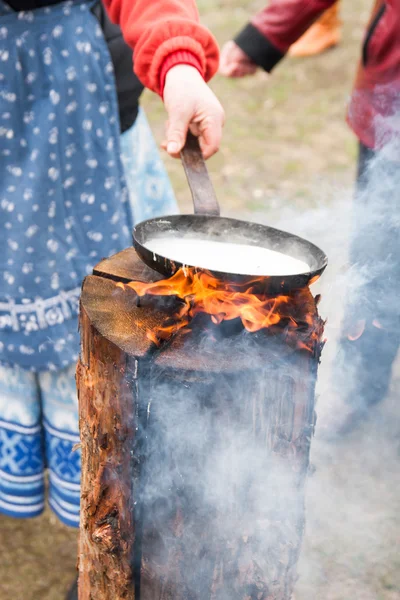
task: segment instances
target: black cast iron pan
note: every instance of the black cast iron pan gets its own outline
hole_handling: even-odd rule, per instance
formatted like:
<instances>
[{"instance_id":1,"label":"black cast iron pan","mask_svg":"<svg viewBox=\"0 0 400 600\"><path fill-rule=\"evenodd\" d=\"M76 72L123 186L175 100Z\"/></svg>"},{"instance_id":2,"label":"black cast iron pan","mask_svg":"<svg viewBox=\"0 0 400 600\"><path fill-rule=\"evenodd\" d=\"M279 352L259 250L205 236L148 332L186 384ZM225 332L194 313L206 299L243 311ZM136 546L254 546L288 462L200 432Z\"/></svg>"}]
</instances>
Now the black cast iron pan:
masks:
<instances>
[{"instance_id":1,"label":"black cast iron pan","mask_svg":"<svg viewBox=\"0 0 400 600\"><path fill-rule=\"evenodd\" d=\"M192 194L195 215L178 215L155 218L141 222L134 228L133 235L134 245L142 260L151 268L166 276L172 276L183 264L154 252L148 247L149 241L159 237L172 239L209 240L227 243L244 244L262 247L282 253L305 262L310 267L308 271L291 275L278 275L261 277L251 272L251 265L248 274L237 274L206 269L218 278L236 283L245 283L254 278L258 279L257 287L260 292L276 293L301 288L322 274L327 264L327 258L321 249L306 240L286 232L256 223L221 217L219 205L196 137L189 133L186 144L181 154L182 160ZM199 265L185 265L199 268Z\"/></svg>"}]
</instances>

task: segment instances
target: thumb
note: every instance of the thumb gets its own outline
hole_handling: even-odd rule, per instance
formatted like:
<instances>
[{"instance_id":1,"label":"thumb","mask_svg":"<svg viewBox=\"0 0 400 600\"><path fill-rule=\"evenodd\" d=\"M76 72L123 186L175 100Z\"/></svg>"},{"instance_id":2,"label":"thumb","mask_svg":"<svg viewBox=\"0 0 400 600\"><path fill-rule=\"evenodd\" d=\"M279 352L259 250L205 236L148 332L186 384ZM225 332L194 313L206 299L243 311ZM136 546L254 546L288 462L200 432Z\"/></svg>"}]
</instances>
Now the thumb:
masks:
<instances>
[{"instance_id":1,"label":"thumb","mask_svg":"<svg viewBox=\"0 0 400 600\"><path fill-rule=\"evenodd\" d=\"M167 129L167 151L171 156L175 156L180 153L185 143L191 118L191 115L183 110L176 109L171 111L169 117L169 123Z\"/></svg>"}]
</instances>

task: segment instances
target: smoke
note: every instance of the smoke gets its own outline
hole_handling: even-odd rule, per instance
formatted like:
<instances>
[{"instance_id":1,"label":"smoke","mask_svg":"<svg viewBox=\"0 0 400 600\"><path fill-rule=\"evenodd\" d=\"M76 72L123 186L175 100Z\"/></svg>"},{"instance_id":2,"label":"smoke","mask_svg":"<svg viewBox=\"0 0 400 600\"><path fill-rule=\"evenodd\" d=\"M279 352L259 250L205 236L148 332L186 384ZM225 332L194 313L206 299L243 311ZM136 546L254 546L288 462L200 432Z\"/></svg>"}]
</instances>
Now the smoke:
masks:
<instances>
[{"instance_id":1,"label":"smoke","mask_svg":"<svg viewBox=\"0 0 400 600\"><path fill-rule=\"evenodd\" d=\"M399 237L400 225L400 161L398 141L394 140L375 155L364 150L361 157L364 164L357 186L350 190L322 184L318 186L318 207L303 211L278 200L267 214L252 215L252 219L286 230L306 238L322 248L328 256L329 264L320 281L311 290L322 295L320 310L322 317L327 320L325 331L328 341L319 375L319 393L324 394L336 387L336 393L343 398L350 395L357 396L359 407L374 403L386 392L379 384L374 395L359 387L362 379L359 372L367 369L370 362L374 365L375 380L387 380L391 378L383 364L391 364L399 344L400 314L398 297L400 285ZM338 363L335 369L335 377L339 379L336 386L333 381L332 370L334 362ZM372 373L367 384L376 388ZM368 355L368 346L376 355L374 359ZM349 342L348 337L355 338L361 335L360 339Z\"/></svg>"},{"instance_id":2,"label":"smoke","mask_svg":"<svg viewBox=\"0 0 400 600\"><path fill-rule=\"evenodd\" d=\"M397 354L400 341L400 238L400 152L398 142L392 139L376 156L367 156L367 166L356 191L321 185L318 189L318 207L301 212L294 206L276 204L267 215L252 215L252 219L289 231L312 241L326 252L329 262L327 270L311 291L322 294L319 312L327 322L325 329L327 340L318 374L316 436L312 444L311 460L316 470L307 485L307 530L299 567L300 577L296 590L296 599L321 598L328 600L396 599L400 594L397 515L400 485L399 468L399 411L397 401L399 386ZM326 440L354 409L366 417L354 431L345 436ZM346 338L358 329L363 335L352 343Z\"/></svg>"},{"instance_id":3,"label":"smoke","mask_svg":"<svg viewBox=\"0 0 400 600\"><path fill-rule=\"evenodd\" d=\"M277 200L266 214L252 214L250 219L298 234L320 246L329 257L329 268L311 291L322 294L320 313L327 322L325 333L328 340L319 370L316 438L312 442L312 471L306 488L307 526L303 546L304 511L302 473L308 469L308 450L313 431L314 417L310 401L315 375L307 360L297 362L294 352L283 356L281 348L272 346L260 362L260 337L237 331L223 340L208 332L183 352L175 348L179 368L171 369L160 361L152 369L148 405L140 425L146 457L141 468L142 485L139 499L141 528L138 538L142 554L142 600L157 598L191 600L287 600L299 566L296 600L319 598L327 600L369 600L398 598L400 593L397 520L400 477L398 466L398 409L395 402L396 379L388 396L391 366L399 345L399 220L400 170L393 159L397 151L390 145L375 157L365 156L367 165L356 191L319 185L317 207L303 212ZM354 409L369 416L353 433L327 442L321 434L333 431L338 421ZM361 337L352 341L354 324Z\"/></svg>"},{"instance_id":4,"label":"smoke","mask_svg":"<svg viewBox=\"0 0 400 600\"><path fill-rule=\"evenodd\" d=\"M142 565L143 597L230 600L242 598L267 599L286 599L296 576L295 569L304 524L303 503L303 476L308 466L308 449L313 427L312 395L315 373L310 367L311 353L299 361L295 352L284 353L280 344L265 344L265 334L236 333L222 340L203 333L185 348L195 352L183 363L179 348L174 349L179 368L170 369L161 364L152 367L149 404L143 429L146 458L141 473L143 487L140 499L142 530Z\"/></svg>"}]
</instances>

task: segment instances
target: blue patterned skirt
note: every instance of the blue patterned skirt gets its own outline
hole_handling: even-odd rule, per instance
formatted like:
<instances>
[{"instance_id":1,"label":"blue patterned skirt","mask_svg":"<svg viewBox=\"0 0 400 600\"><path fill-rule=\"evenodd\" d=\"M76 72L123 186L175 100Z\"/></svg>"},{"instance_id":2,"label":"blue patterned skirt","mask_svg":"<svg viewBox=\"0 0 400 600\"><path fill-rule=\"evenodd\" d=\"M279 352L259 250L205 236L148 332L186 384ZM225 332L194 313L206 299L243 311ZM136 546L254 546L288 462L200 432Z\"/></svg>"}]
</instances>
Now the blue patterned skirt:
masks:
<instances>
[{"instance_id":1,"label":"blue patterned skirt","mask_svg":"<svg viewBox=\"0 0 400 600\"><path fill-rule=\"evenodd\" d=\"M38 516L44 509L46 488L50 506L63 523L76 528L79 524L80 451L75 446L79 443L78 410L75 382L75 364L62 370L34 373L18 368L0 367L0 512L10 516L27 518ZM157 216L178 213L178 208L174 194L144 113L141 111L134 126L121 136L122 159L124 164L134 222ZM45 479L46 469L48 474L47 483Z\"/></svg>"}]
</instances>

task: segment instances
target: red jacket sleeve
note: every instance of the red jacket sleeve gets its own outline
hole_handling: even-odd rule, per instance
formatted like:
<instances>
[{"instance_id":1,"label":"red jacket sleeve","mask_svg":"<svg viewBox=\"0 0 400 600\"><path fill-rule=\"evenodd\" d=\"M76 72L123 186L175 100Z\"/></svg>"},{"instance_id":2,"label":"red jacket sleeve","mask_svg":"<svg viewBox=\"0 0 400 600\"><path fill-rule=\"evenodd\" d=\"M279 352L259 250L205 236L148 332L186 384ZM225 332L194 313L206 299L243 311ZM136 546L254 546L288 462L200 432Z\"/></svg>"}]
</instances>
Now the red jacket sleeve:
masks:
<instances>
[{"instance_id":1,"label":"red jacket sleeve","mask_svg":"<svg viewBox=\"0 0 400 600\"><path fill-rule=\"evenodd\" d=\"M144 85L158 93L162 93L161 87L165 72L163 66L166 60L172 66L178 63L192 64L198 68L207 81L215 74L218 67L219 59L219 52L217 43L211 33L199 23L199 16L194 0L104 0L111 19L121 27L126 42L135 50L135 72Z\"/></svg>"},{"instance_id":2,"label":"red jacket sleeve","mask_svg":"<svg viewBox=\"0 0 400 600\"><path fill-rule=\"evenodd\" d=\"M235 40L240 47L255 63L269 71L281 60L289 48L313 23L321 14L336 2L336 0L271 0L270 4L253 18L249 24L239 33Z\"/></svg>"}]
</instances>

